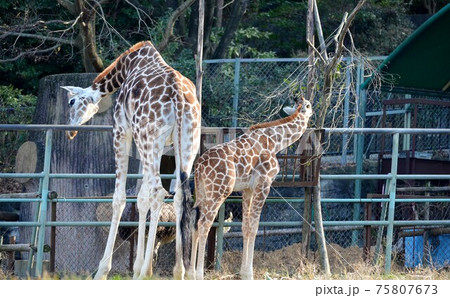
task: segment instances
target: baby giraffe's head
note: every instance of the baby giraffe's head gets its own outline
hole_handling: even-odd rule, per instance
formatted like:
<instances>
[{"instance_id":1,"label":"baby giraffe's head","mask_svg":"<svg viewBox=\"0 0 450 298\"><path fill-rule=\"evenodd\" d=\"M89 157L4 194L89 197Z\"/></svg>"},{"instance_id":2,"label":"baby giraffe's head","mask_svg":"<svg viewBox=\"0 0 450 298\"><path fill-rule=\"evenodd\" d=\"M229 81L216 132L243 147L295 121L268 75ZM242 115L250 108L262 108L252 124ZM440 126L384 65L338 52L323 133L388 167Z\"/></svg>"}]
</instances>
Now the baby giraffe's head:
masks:
<instances>
[{"instance_id":1,"label":"baby giraffe's head","mask_svg":"<svg viewBox=\"0 0 450 298\"><path fill-rule=\"evenodd\" d=\"M290 115L294 114L298 109L300 113L304 115L308 118L312 115L312 106L310 102L302 97L296 104L296 107L285 107L284 106L283 111L289 115Z\"/></svg>"},{"instance_id":2,"label":"baby giraffe's head","mask_svg":"<svg viewBox=\"0 0 450 298\"><path fill-rule=\"evenodd\" d=\"M101 98L101 94L98 90L94 90L90 87L86 88L75 87L71 86L65 86L60 87L68 91L68 96L69 100L68 102L70 110L69 114L69 118L68 125L81 125L85 123L93 117L97 113L99 108L98 104ZM77 135L77 131L66 131L67 136L71 141Z\"/></svg>"}]
</instances>

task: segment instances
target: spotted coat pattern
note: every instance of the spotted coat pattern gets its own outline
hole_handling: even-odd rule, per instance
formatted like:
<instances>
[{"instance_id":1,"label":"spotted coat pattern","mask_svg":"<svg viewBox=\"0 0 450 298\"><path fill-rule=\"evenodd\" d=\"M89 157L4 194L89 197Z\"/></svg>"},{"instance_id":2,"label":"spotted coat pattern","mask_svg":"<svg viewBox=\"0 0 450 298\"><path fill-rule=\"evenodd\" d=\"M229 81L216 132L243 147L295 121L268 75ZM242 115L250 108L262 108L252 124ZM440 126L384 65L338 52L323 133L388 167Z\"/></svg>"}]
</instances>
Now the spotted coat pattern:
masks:
<instances>
[{"instance_id":1,"label":"spotted coat pattern","mask_svg":"<svg viewBox=\"0 0 450 298\"><path fill-rule=\"evenodd\" d=\"M194 206L197 210L198 221L193 229L192 236L191 264L188 273L189 277L195 279L203 279L203 271L206 241L210 229L220 207L232 191L242 191L243 197L242 227L244 244L241 271L241 278L246 279L253 279L253 254L255 238L258 228L262 207L269 193L270 187L279 170L276 154L299 139L307 128L308 121L312 113L311 104L304 99L294 113L288 117L272 122L259 124L250 128L247 132L230 142L218 145L205 152L197 161L195 172L196 201Z\"/></svg>"},{"instance_id":2,"label":"spotted coat pattern","mask_svg":"<svg viewBox=\"0 0 450 298\"><path fill-rule=\"evenodd\" d=\"M136 258L134 265L134 278L142 278L152 274L152 263L157 223L164 199L167 194L162 185L160 175L160 162L165 146L172 144L175 152L177 183L174 199L176 218L176 264L174 268L174 277L180 279L184 277L184 268L181 226L183 203L191 194L184 194L180 175L190 176L193 163L199 148L201 111L196 95L195 84L168 65L150 42L146 41L137 44L122 54L94 80L92 86L84 89L76 87L62 87L69 91L70 121L72 125L84 124L98 111L98 101L120 89L114 108L114 144L116 167L116 181L113 199L113 215L105 251L95 278L104 280L111 268L111 260L119 222L125 205L126 174L128 169L128 156L132 140L134 140L142 162L143 181L137 200L139 215L138 240ZM145 226L148 211L152 212L146 247ZM68 132L69 139L75 137L76 132Z\"/></svg>"}]
</instances>

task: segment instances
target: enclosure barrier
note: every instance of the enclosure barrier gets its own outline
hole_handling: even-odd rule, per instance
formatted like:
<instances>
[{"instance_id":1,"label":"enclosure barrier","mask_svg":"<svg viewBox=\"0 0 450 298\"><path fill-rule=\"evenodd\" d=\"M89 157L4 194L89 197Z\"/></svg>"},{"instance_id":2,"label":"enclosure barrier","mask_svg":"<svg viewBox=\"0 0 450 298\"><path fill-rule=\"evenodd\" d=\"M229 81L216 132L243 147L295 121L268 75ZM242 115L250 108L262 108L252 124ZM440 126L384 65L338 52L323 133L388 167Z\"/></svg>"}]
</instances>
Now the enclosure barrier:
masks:
<instances>
[{"instance_id":1,"label":"enclosure barrier","mask_svg":"<svg viewBox=\"0 0 450 298\"><path fill-rule=\"evenodd\" d=\"M396 199L396 188L397 180L450 180L450 175L402 175L397 173L400 134L450 134L450 129L394 129L384 128L372 129L368 128L344 129L325 129L325 134L393 134L391 172L387 174L359 174L337 175L320 175L320 179L325 180L385 180L389 182L389 199L374 199L356 198L340 199L326 198L322 199L322 203L341 203L345 202L357 204L367 202L388 202L387 220L371 221L354 220L350 221L324 221L323 226L387 226L387 231L385 255L385 271L390 273L392 258L393 230L395 226L408 226L421 225L426 226L439 225L450 226L450 220L394 220L395 202L450 202L450 198L424 198ZM40 179L38 198L0 198L0 203L23 202L37 202L38 206L34 221L24 222L0 222L0 226L7 227L33 227L32 241L36 241L36 276L42 276L45 232L45 227L62 226L109 226L110 222L77 221L77 222L47 221L48 202L111 202L112 198L53 198L49 197L49 179L77 179L84 178L111 179L115 178L115 174L63 174L50 172L50 160L52 148L52 138L54 130L105 131L112 130L112 126L94 126L42 125L0 125L0 126L0 131L20 130L35 131L46 131L43 171L39 173L0 173L0 178L35 178ZM216 268L220 268L224 227L240 226L241 222L224 222L224 207L222 206L219 213L219 220L213 225L218 228ZM261 221L260 226L277 227L300 227L302 222L265 222ZM28 266L28 272L30 272L34 250L30 250ZM137 226L139 222L121 222L120 226ZM175 175L161 174L161 179L174 179ZM140 179L142 175L129 173L128 178ZM302 202L303 198L290 198L283 201ZM225 203L237 202L241 200L230 198ZM160 223L161 226L174 226L174 223ZM127 198L127 202L135 202L136 199ZM266 202L271 202L270 197ZM280 202L280 198L274 201Z\"/></svg>"}]
</instances>

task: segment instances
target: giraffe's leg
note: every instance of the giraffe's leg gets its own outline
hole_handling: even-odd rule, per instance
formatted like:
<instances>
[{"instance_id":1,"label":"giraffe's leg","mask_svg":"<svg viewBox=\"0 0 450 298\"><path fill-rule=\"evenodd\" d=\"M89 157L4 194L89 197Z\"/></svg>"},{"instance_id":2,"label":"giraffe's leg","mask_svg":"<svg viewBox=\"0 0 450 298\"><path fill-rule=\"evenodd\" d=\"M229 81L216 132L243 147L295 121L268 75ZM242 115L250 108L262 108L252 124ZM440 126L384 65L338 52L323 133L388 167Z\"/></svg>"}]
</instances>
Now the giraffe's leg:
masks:
<instances>
[{"instance_id":1,"label":"giraffe's leg","mask_svg":"<svg viewBox=\"0 0 450 298\"><path fill-rule=\"evenodd\" d=\"M241 270L240 274L242 279L253 279L253 261L254 247L256 235L258 230L261 212L265 201L270 191L271 179L266 179L270 181L263 180L265 181L261 183L255 187L251 204L249 214L247 214L246 227L246 231L243 231L244 236L247 238L244 242L246 246L246 262L242 264Z\"/></svg>"},{"instance_id":2,"label":"giraffe's leg","mask_svg":"<svg viewBox=\"0 0 450 298\"><path fill-rule=\"evenodd\" d=\"M192 280L196 278L195 274L196 274L197 253L198 251L198 243L199 239L198 234L198 230L196 227L192 227L192 236L191 255L191 259L189 268L187 272L187 279L191 279Z\"/></svg>"},{"instance_id":3,"label":"giraffe's leg","mask_svg":"<svg viewBox=\"0 0 450 298\"><path fill-rule=\"evenodd\" d=\"M149 185L149 181L148 174L144 174L142 184L138 194L137 201L137 205L139 217L138 232L138 236L136 252L136 258L134 262L133 269L134 274L132 279L136 279L139 277L144 261L145 234L146 226L146 220L148 212L150 208L149 195L150 197Z\"/></svg>"},{"instance_id":4,"label":"giraffe's leg","mask_svg":"<svg viewBox=\"0 0 450 298\"><path fill-rule=\"evenodd\" d=\"M163 188L159 172L161 159L164 149L164 145L168 136L172 131L163 127L157 128L153 125L148 124L147 129L149 135L153 135L151 139L138 141L138 147L144 157L144 168L143 166L144 180L138 197L139 223L139 228L137 256L134 268L134 277L141 279L148 275L152 275L152 264L157 226L160 217L160 213L164 199L167 194L166 190ZM150 225L148 233L146 248L144 255L145 231L146 216L150 209Z\"/></svg>"},{"instance_id":5,"label":"giraffe's leg","mask_svg":"<svg viewBox=\"0 0 450 298\"><path fill-rule=\"evenodd\" d=\"M139 280L147 276L152 276L153 272L152 269L153 261L153 257L155 245L156 232L162 206L163 206L163 201L167 193L161 185L157 192L152 194L153 197L150 209L151 214L150 217L150 225L148 233L146 249L145 254L145 258L140 273Z\"/></svg>"},{"instance_id":6,"label":"giraffe's leg","mask_svg":"<svg viewBox=\"0 0 450 298\"><path fill-rule=\"evenodd\" d=\"M250 212L252 203L253 195L253 189L246 189L243 191L242 208L242 222L243 244L242 259L240 273L244 272L248 266L249 244L250 222Z\"/></svg>"},{"instance_id":7,"label":"giraffe's leg","mask_svg":"<svg viewBox=\"0 0 450 298\"><path fill-rule=\"evenodd\" d=\"M94 279L106 279L111 267L113 250L121 215L125 206L126 198L126 177L128 166L128 154L131 143L131 134L119 129L115 129L114 134L116 169L116 174L115 191L113 197L113 201L112 205L113 209L113 213L105 251L103 257L100 262L97 272Z\"/></svg>"},{"instance_id":8,"label":"giraffe's leg","mask_svg":"<svg viewBox=\"0 0 450 298\"><path fill-rule=\"evenodd\" d=\"M198 240L198 249L197 264L195 274L195 280L203 280L204 276L204 268L205 254L207 239L208 235L213 223L216 213L213 216L210 212L206 213L201 213L198 223L198 229L197 234Z\"/></svg>"}]
</instances>

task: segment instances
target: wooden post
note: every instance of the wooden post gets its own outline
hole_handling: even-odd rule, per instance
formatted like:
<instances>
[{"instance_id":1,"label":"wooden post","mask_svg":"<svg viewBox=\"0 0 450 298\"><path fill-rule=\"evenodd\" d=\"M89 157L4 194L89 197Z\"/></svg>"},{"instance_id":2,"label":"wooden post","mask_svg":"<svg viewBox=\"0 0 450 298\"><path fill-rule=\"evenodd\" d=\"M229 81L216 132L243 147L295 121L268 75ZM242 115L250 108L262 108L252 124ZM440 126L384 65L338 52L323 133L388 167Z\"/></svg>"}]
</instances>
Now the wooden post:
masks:
<instances>
[{"instance_id":1,"label":"wooden post","mask_svg":"<svg viewBox=\"0 0 450 298\"><path fill-rule=\"evenodd\" d=\"M7 272L11 273L14 272L15 253L15 251L9 251L11 252L7 252ZM14 236L10 236L9 239L9 244L15 244L16 242L16 237Z\"/></svg>"},{"instance_id":2,"label":"wooden post","mask_svg":"<svg viewBox=\"0 0 450 298\"><path fill-rule=\"evenodd\" d=\"M199 13L198 32L197 43L196 66L196 81L197 97L201 106L202 98L202 83L203 71L202 67L203 53L204 26L205 0L199 0Z\"/></svg>"},{"instance_id":3,"label":"wooden post","mask_svg":"<svg viewBox=\"0 0 450 298\"><path fill-rule=\"evenodd\" d=\"M308 68L307 95L307 99L312 102L314 101L315 70L314 65L314 61L315 55L314 48L314 0L308 0L307 28L308 55ZM307 187L305 190L305 198L303 218L302 233L302 254L307 257L307 253L309 246L310 242L311 224L311 211L312 193L312 189Z\"/></svg>"}]
</instances>

